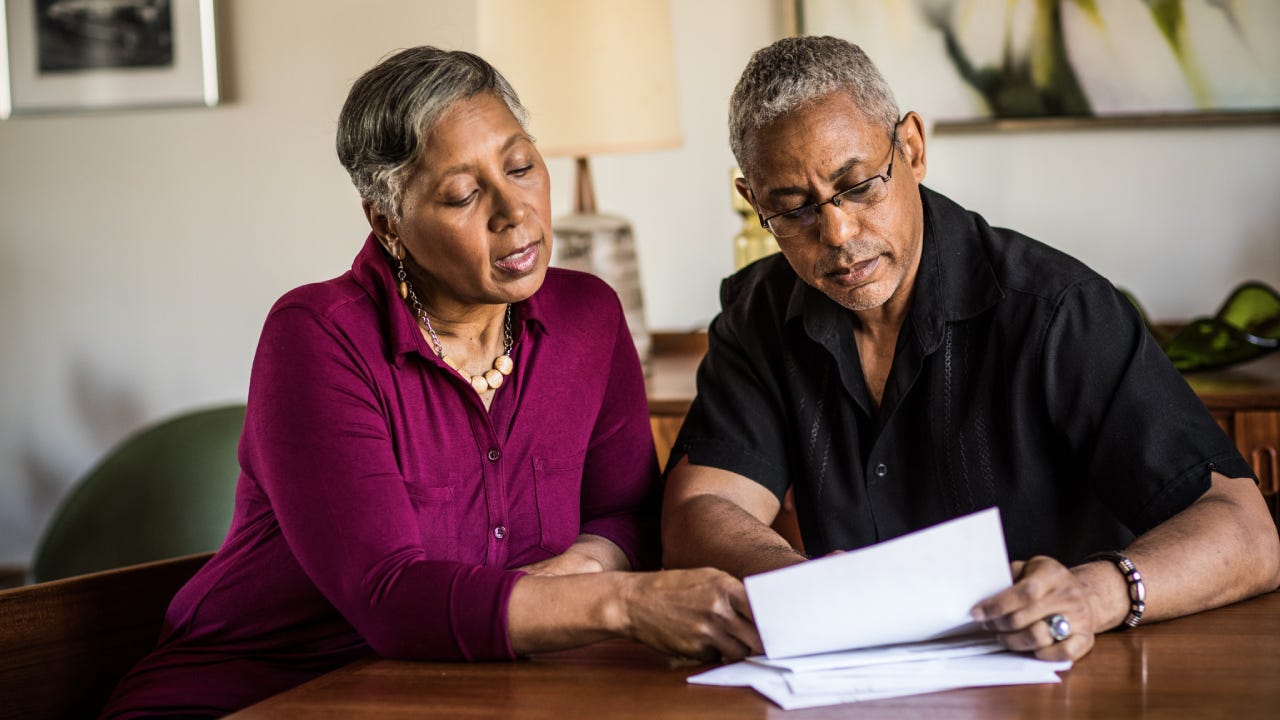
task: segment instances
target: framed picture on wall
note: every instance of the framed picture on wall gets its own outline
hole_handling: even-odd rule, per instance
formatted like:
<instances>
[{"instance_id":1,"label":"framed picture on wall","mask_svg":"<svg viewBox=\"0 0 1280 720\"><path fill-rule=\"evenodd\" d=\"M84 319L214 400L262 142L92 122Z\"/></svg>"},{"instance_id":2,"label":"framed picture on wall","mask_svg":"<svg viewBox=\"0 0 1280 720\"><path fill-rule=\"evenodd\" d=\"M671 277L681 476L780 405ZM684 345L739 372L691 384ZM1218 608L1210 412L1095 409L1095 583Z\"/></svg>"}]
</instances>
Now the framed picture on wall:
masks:
<instances>
[{"instance_id":1,"label":"framed picture on wall","mask_svg":"<svg viewBox=\"0 0 1280 720\"><path fill-rule=\"evenodd\" d=\"M798 26L805 35L837 35L861 46L883 72L904 110L915 109L942 126L1143 122L1270 121L1280 120L1280 3L1275 0L1104 0L796 0Z\"/></svg>"},{"instance_id":2,"label":"framed picture on wall","mask_svg":"<svg viewBox=\"0 0 1280 720\"><path fill-rule=\"evenodd\" d=\"M15 114L172 105L215 105L218 101L213 0L0 0L0 119Z\"/></svg>"}]
</instances>

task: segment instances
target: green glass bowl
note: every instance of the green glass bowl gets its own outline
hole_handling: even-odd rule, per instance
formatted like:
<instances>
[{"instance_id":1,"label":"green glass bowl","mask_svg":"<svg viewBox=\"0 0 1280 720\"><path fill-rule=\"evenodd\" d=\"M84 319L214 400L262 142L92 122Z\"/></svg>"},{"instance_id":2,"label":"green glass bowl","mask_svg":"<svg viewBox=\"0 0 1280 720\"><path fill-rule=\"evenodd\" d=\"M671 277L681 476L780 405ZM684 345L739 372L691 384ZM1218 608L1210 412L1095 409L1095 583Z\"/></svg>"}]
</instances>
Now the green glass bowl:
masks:
<instances>
[{"instance_id":1,"label":"green glass bowl","mask_svg":"<svg viewBox=\"0 0 1280 720\"><path fill-rule=\"evenodd\" d=\"M1234 289L1213 317L1195 319L1169 337L1164 337L1151 325L1141 307L1130 294L1124 293L1138 310L1166 354L1178 370L1185 372L1215 370L1256 359L1280 348L1280 292L1260 282L1247 282Z\"/></svg>"}]
</instances>

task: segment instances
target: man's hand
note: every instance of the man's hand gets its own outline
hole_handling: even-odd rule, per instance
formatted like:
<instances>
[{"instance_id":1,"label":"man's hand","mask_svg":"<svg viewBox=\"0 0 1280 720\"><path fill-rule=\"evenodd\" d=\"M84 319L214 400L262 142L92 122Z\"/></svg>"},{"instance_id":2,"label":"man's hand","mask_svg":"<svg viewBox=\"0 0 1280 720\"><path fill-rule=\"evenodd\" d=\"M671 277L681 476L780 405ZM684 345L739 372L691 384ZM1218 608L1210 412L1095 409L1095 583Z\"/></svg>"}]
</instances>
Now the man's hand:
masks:
<instances>
[{"instance_id":1,"label":"man's hand","mask_svg":"<svg viewBox=\"0 0 1280 720\"><path fill-rule=\"evenodd\" d=\"M562 553L538 562L517 568L533 575L548 576L558 576L618 570L631 570L630 562L619 547L604 537L588 534L581 534L575 543Z\"/></svg>"},{"instance_id":2,"label":"man's hand","mask_svg":"<svg viewBox=\"0 0 1280 720\"><path fill-rule=\"evenodd\" d=\"M1032 652L1041 660L1075 660L1085 655L1093 647L1095 634L1099 632L1086 586L1074 572L1052 558L1038 555L1025 562L1018 561L1010 564L1015 582L1011 587L979 603L972 611L972 616L987 629L995 630L1002 645L1014 651ZM1045 619L1061 614L1070 624L1070 636L1056 642Z\"/></svg>"}]
</instances>

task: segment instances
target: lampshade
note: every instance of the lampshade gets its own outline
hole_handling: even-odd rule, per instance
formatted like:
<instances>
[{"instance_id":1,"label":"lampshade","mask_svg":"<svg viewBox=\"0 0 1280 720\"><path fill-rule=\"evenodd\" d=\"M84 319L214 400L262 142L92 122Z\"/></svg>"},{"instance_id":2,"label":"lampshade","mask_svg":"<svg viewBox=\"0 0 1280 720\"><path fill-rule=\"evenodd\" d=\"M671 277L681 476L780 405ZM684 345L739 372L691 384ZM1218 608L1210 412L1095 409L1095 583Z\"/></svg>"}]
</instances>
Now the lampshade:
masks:
<instances>
[{"instance_id":1,"label":"lampshade","mask_svg":"<svg viewBox=\"0 0 1280 720\"><path fill-rule=\"evenodd\" d=\"M674 56L668 0L480 0L478 21L479 53L509 79L531 116L530 128L543 155L582 156L668 149L681 145L677 105Z\"/></svg>"}]
</instances>

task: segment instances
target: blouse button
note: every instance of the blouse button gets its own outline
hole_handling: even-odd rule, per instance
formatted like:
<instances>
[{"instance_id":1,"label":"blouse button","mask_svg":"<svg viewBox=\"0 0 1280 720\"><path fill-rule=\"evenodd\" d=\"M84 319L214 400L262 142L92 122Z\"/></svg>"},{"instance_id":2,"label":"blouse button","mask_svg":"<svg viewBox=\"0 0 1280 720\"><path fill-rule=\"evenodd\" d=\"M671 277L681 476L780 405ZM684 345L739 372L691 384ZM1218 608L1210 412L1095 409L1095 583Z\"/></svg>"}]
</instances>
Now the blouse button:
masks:
<instances>
[{"instance_id":1,"label":"blouse button","mask_svg":"<svg viewBox=\"0 0 1280 720\"><path fill-rule=\"evenodd\" d=\"M886 465L880 462L875 468L875 475L878 477L883 477L887 475L888 470Z\"/></svg>"},{"instance_id":2,"label":"blouse button","mask_svg":"<svg viewBox=\"0 0 1280 720\"><path fill-rule=\"evenodd\" d=\"M503 525L499 525L494 528L493 533L496 539L500 540L504 539L507 533L507 528Z\"/></svg>"},{"instance_id":3,"label":"blouse button","mask_svg":"<svg viewBox=\"0 0 1280 720\"><path fill-rule=\"evenodd\" d=\"M487 457L489 461L493 462L497 462L501 455L499 450L495 448L488 449Z\"/></svg>"}]
</instances>

